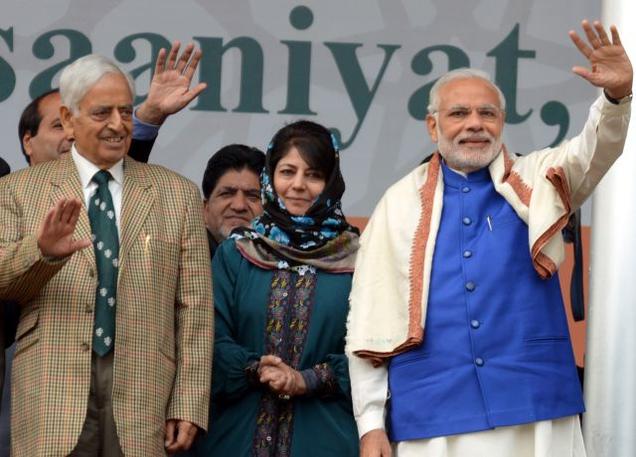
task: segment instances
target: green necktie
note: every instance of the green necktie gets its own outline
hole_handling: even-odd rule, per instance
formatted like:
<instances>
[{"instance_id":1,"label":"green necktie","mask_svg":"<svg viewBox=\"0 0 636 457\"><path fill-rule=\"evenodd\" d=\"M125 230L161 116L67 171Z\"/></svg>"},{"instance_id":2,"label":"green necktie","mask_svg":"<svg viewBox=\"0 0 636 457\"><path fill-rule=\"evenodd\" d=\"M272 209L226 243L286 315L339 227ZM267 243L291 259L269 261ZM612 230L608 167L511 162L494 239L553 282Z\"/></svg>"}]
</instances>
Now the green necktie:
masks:
<instances>
[{"instance_id":1,"label":"green necktie","mask_svg":"<svg viewBox=\"0 0 636 457\"><path fill-rule=\"evenodd\" d=\"M93 176L92 181L99 185L90 199L88 214L92 231L92 236L98 275L93 342L93 349L100 357L105 355L114 347L117 279L119 256L119 240L113 203L111 194L108 188L108 183L112 176L108 171L101 170Z\"/></svg>"}]
</instances>

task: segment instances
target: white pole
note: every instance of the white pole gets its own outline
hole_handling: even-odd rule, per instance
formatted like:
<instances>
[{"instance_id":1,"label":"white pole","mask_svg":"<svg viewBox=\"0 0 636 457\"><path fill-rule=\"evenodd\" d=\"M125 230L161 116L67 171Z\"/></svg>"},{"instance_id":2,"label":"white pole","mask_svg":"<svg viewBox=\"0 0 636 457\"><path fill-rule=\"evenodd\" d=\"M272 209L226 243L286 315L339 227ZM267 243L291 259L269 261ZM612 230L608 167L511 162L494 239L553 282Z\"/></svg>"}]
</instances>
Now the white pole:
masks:
<instances>
[{"instance_id":1,"label":"white pole","mask_svg":"<svg viewBox=\"0 0 636 457\"><path fill-rule=\"evenodd\" d=\"M624 152L598 187L593 197L592 216L592 225L590 305L588 319L585 384L585 396L587 411L584 417L584 435L588 457L636 457L636 122L632 120ZM615 24L618 28L624 46L636 67L636 28L633 23L636 18L636 0L603 0L603 25Z\"/></svg>"}]
</instances>

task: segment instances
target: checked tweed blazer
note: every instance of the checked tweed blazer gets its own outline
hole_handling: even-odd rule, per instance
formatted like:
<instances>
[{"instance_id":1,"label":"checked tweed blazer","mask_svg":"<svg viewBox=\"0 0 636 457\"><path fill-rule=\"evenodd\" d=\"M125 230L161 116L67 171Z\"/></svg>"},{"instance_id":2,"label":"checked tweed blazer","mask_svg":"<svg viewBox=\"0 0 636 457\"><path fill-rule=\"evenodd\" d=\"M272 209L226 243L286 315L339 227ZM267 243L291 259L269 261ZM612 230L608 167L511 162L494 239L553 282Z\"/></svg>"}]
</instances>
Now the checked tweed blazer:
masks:
<instances>
[{"instance_id":1,"label":"checked tweed blazer","mask_svg":"<svg viewBox=\"0 0 636 457\"><path fill-rule=\"evenodd\" d=\"M121 230L112 400L119 441L126 456L164 456L164 420L172 418L190 421L202 428L207 428L213 336L213 314L210 262L199 191L193 183L163 167L139 163L126 156L121 216ZM61 261L52 262L43 258L37 246L36 231L48 210L62 197L76 197L84 202L78 172L69 153L60 159L11 174L0 181L0 299L16 299L21 307L12 377L12 452L15 457L66 456L74 449L85 419L90 385L92 337L97 276L93 248L87 248ZM75 232L76 239L90 238L91 233L87 212L83 208Z\"/></svg>"}]
</instances>

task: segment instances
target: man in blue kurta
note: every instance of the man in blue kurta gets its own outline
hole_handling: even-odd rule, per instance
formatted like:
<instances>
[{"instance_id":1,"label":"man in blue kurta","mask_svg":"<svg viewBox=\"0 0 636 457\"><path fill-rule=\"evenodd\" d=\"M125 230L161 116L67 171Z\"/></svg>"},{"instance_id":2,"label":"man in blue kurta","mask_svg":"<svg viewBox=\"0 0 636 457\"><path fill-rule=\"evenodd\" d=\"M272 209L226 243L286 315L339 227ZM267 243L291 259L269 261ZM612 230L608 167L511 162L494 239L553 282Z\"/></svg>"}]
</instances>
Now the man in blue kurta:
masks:
<instances>
[{"instance_id":1,"label":"man in blue kurta","mask_svg":"<svg viewBox=\"0 0 636 457\"><path fill-rule=\"evenodd\" d=\"M507 151L501 140L505 116L505 98L484 72L468 69L453 70L438 80L431 90L427 128L438 149L430 162L419 167L389 189L374 212L362 238L353 283L347 340L354 406L363 457L386 457L395 452L399 457L466 456L577 457L586 456L577 415L584 410L556 271L565 254L561 232L572 212L581 205L623 149L629 119L633 70L614 26L609 37L600 23L582 22L589 44L570 31L571 39L591 64L591 70L575 66L574 72L605 91L593 105L582 133L564 144L519 157Z\"/></svg>"}]
</instances>

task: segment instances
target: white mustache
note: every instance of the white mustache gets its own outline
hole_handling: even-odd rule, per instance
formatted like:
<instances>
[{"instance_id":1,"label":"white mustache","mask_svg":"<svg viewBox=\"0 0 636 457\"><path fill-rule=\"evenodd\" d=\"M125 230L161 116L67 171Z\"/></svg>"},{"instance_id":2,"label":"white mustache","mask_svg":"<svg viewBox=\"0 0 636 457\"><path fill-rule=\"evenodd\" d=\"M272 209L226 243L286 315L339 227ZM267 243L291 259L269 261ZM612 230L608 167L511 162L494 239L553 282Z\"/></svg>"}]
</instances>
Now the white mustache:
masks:
<instances>
[{"instance_id":1,"label":"white mustache","mask_svg":"<svg viewBox=\"0 0 636 457\"><path fill-rule=\"evenodd\" d=\"M494 137L486 134L487 135L463 135L455 139L455 144L459 144L464 141L483 141L494 142Z\"/></svg>"}]
</instances>

